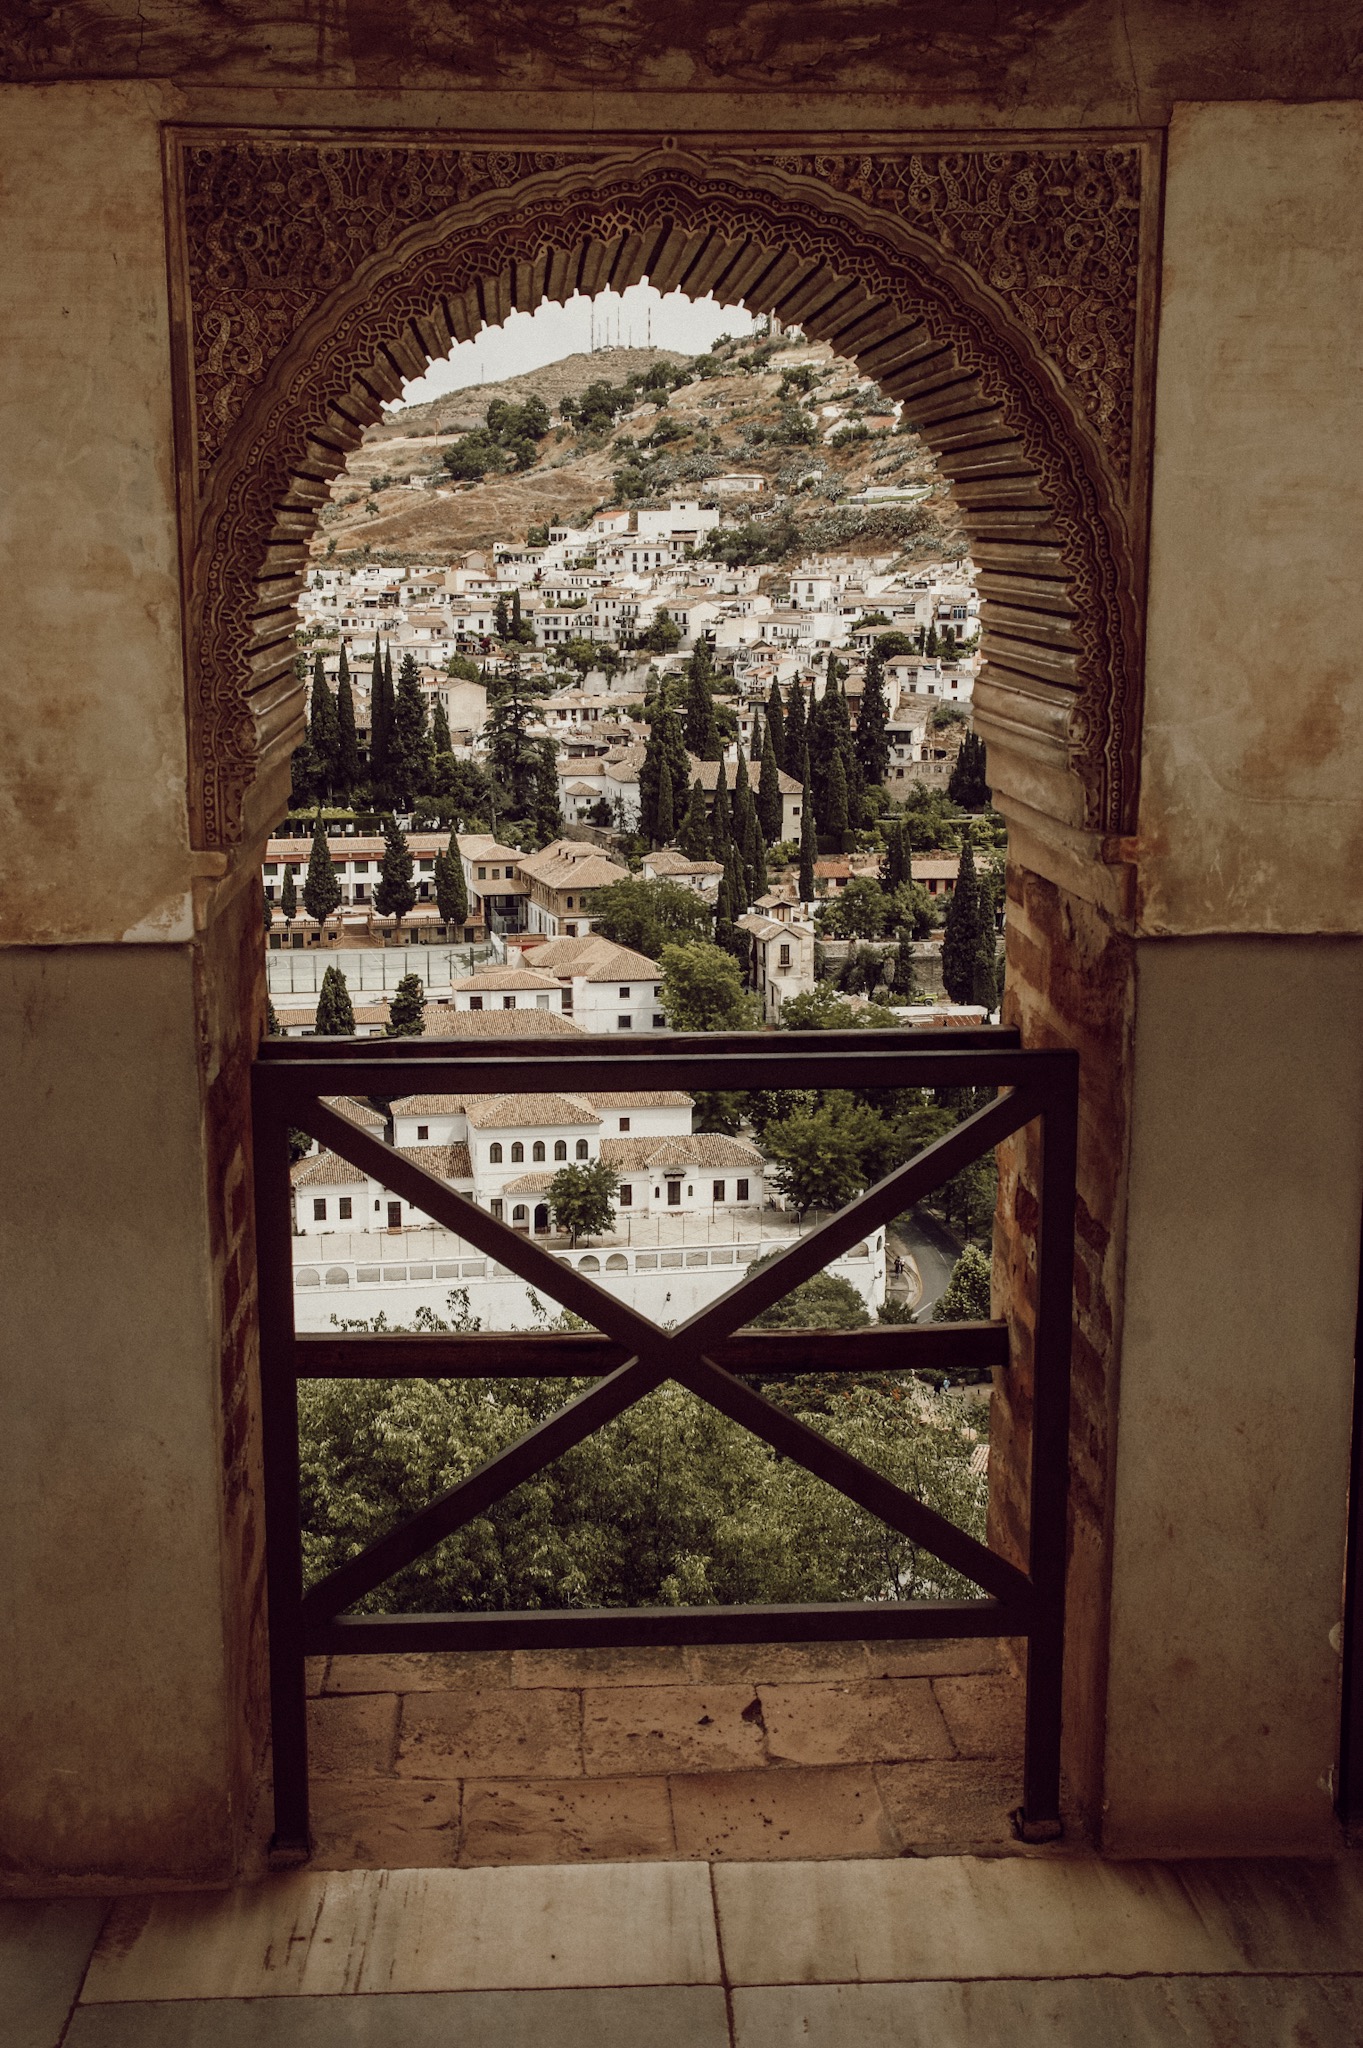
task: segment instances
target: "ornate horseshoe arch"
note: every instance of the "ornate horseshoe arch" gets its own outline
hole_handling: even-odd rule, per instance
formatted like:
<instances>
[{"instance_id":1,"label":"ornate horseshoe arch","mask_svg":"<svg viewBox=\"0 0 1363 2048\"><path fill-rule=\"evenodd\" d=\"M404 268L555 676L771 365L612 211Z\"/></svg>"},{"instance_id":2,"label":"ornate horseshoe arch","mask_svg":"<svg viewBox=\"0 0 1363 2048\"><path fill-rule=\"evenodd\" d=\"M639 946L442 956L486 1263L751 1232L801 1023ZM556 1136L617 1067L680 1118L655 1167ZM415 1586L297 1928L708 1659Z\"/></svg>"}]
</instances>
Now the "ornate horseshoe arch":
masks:
<instances>
[{"instance_id":1,"label":"ornate horseshoe arch","mask_svg":"<svg viewBox=\"0 0 1363 2048\"><path fill-rule=\"evenodd\" d=\"M169 136L188 633L193 831L197 848L223 856L253 847L281 810L304 707L292 660L293 611L314 526L332 481L385 402L454 344L517 309L640 281L777 314L849 358L901 402L955 496L981 576L984 664L975 699L1000 806L1089 858L1117 857L1114 842L1132 829L1138 742L1150 271L1155 145L1140 137L916 149L903 144L812 152L727 141L705 156L673 146L571 145L534 153L427 142L318 141L192 131Z\"/></svg>"}]
</instances>

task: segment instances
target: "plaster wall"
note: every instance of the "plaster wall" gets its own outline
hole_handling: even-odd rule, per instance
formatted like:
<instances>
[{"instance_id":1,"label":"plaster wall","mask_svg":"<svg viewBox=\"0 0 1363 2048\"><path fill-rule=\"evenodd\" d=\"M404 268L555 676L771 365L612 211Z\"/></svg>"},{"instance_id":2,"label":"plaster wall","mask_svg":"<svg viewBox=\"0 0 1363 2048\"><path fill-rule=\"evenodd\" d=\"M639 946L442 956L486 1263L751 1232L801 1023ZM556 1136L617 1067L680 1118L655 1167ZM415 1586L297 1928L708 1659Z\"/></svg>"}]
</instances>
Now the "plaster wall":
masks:
<instances>
[{"instance_id":1,"label":"plaster wall","mask_svg":"<svg viewBox=\"0 0 1363 2048\"><path fill-rule=\"evenodd\" d=\"M0 542L12 596L6 665L26 686L0 696L0 944L187 940L193 932L186 807L186 740L178 578L165 247L156 89L134 83L38 90L0 89L0 272L5 278L6 327L0 393Z\"/></svg>"},{"instance_id":2,"label":"plaster wall","mask_svg":"<svg viewBox=\"0 0 1363 2048\"><path fill-rule=\"evenodd\" d=\"M0 1298L5 1302L7 1399L0 1437L0 1755L0 1885L93 1885L158 1871L173 1881L221 1881L231 1867L230 1757L239 1739L227 1676L231 1627L224 1617L217 1279L212 1265L191 951L188 947L0 948L0 1069L6 1076L7 1173L0 1177Z\"/></svg>"},{"instance_id":3,"label":"plaster wall","mask_svg":"<svg viewBox=\"0 0 1363 2048\"><path fill-rule=\"evenodd\" d=\"M1356 226L1363 207L1363 106L1190 106L1175 109L1169 133L1159 342L1138 881L1140 929L1152 933L1363 931L1363 697L1356 670L1363 615L1358 568L1363 548L1363 260Z\"/></svg>"},{"instance_id":4,"label":"plaster wall","mask_svg":"<svg viewBox=\"0 0 1363 2048\"><path fill-rule=\"evenodd\" d=\"M1337 1751L1340 1663L1329 1637L1341 1614L1359 1219L1363 1204L1363 942L1351 939L1219 939L1137 944L1120 1405L1114 1497L1103 1844L1115 1854L1322 1852L1335 1840L1329 1779Z\"/></svg>"}]
</instances>

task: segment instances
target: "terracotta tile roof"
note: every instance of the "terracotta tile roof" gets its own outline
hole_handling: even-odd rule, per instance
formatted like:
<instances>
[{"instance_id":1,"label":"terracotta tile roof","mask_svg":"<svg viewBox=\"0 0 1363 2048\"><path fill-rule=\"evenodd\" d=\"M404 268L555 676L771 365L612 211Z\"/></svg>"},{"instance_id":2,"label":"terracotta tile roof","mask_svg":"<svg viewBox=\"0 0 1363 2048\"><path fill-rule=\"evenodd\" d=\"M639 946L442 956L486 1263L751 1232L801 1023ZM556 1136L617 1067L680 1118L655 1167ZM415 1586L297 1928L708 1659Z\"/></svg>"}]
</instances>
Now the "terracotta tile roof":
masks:
<instances>
[{"instance_id":1,"label":"terracotta tile roof","mask_svg":"<svg viewBox=\"0 0 1363 2048\"><path fill-rule=\"evenodd\" d=\"M554 1174L548 1172L533 1172L521 1176L506 1185L502 1192L506 1195L538 1194L546 1191Z\"/></svg>"},{"instance_id":2,"label":"terracotta tile roof","mask_svg":"<svg viewBox=\"0 0 1363 2048\"><path fill-rule=\"evenodd\" d=\"M292 1009L276 1009L276 1017L282 1029L305 1026L310 1030L315 1023L315 1008L310 1010ZM353 1015L356 1023L387 1023L389 1016L387 1004L372 1005L353 1005Z\"/></svg>"},{"instance_id":3,"label":"terracotta tile roof","mask_svg":"<svg viewBox=\"0 0 1363 2048\"><path fill-rule=\"evenodd\" d=\"M712 761L701 761L694 757L688 757L690 762L690 780L700 779L704 793L708 796L713 794L717 785L719 763ZM782 794L799 795L803 785L783 771L778 770L779 787ZM761 765L760 761L746 763L750 784L755 794L759 790ZM727 786L732 790L736 763L725 763L725 777Z\"/></svg>"},{"instance_id":4,"label":"terracotta tile roof","mask_svg":"<svg viewBox=\"0 0 1363 2048\"><path fill-rule=\"evenodd\" d=\"M448 1144L424 1144L393 1148L397 1156L421 1167L440 1178L448 1180L468 1180L472 1178L472 1164L468 1145L461 1141Z\"/></svg>"},{"instance_id":5,"label":"terracotta tile roof","mask_svg":"<svg viewBox=\"0 0 1363 2048\"><path fill-rule=\"evenodd\" d=\"M472 976L455 981L452 985L455 992L471 992L557 989L558 983L554 977L534 969L499 966L479 970Z\"/></svg>"},{"instance_id":6,"label":"terracotta tile roof","mask_svg":"<svg viewBox=\"0 0 1363 2048\"><path fill-rule=\"evenodd\" d=\"M584 1034L575 1021L552 1011L530 1010L461 1012L449 1006L428 1003L424 1009L425 1036L429 1038L529 1038Z\"/></svg>"},{"instance_id":7,"label":"terracotta tile roof","mask_svg":"<svg viewBox=\"0 0 1363 2048\"><path fill-rule=\"evenodd\" d=\"M368 1177L364 1172L329 1150L322 1150L295 1163L291 1169L291 1180L294 1187L364 1184Z\"/></svg>"},{"instance_id":8,"label":"terracotta tile roof","mask_svg":"<svg viewBox=\"0 0 1363 2048\"><path fill-rule=\"evenodd\" d=\"M350 1098L323 1098L326 1105L353 1122L367 1129L384 1129L386 1120L383 1115L366 1103Z\"/></svg>"},{"instance_id":9,"label":"terracotta tile roof","mask_svg":"<svg viewBox=\"0 0 1363 2048\"><path fill-rule=\"evenodd\" d=\"M466 1106L469 1125L475 1129L487 1130L565 1126L582 1127L599 1125L601 1118L584 1097L540 1093L506 1094L469 1098Z\"/></svg>"},{"instance_id":10,"label":"terracotta tile roof","mask_svg":"<svg viewBox=\"0 0 1363 2048\"><path fill-rule=\"evenodd\" d=\"M524 858L521 863L522 874L551 889L586 888L604 887L629 878L629 870L597 852L583 859L560 858L547 849L542 853Z\"/></svg>"},{"instance_id":11,"label":"terracotta tile roof","mask_svg":"<svg viewBox=\"0 0 1363 2048\"><path fill-rule=\"evenodd\" d=\"M600 1148L602 1161L617 1170L644 1170L739 1168L759 1173L763 1166L763 1154L748 1141L712 1133L701 1133L687 1136L602 1138Z\"/></svg>"},{"instance_id":12,"label":"terracotta tile roof","mask_svg":"<svg viewBox=\"0 0 1363 2048\"><path fill-rule=\"evenodd\" d=\"M492 835L457 834L456 841L460 854L470 861L508 861L518 862L521 858L520 850L500 843Z\"/></svg>"},{"instance_id":13,"label":"terracotta tile roof","mask_svg":"<svg viewBox=\"0 0 1363 2048\"><path fill-rule=\"evenodd\" d=\"M662 976L659 964L641 953L614 943L596 933L579 938L561 938L550 940L535 949L532 955L536 970L563 979L581 977L592 983L637 980L658 980Z\"/></svg>"},{"instance_id":14,"label":"terracotta tile roof","mask_svg":"<svg viewBox=\"0 0 1363 2048\"><path fill-rule=\"evenodd\" d=\"M463 1113L463 1097L454 1095L413 1095L392 1101L391 1107L393 1114L405 1116L448 1115Z\"/></svg>"},{"instance_id":15,"label":"terracotta tile roof","mask_svg":"<svg viewBox=\"0 0 1363 2048\"><path fill-rule=\"evenodd\" d=\"M594 1092L584 1098L595 1107L604 1110L623 1110L659 1107L693 1107L693 1098L684 1092L671 1090L598 1093Z\"/></svg>"}]
</instances>

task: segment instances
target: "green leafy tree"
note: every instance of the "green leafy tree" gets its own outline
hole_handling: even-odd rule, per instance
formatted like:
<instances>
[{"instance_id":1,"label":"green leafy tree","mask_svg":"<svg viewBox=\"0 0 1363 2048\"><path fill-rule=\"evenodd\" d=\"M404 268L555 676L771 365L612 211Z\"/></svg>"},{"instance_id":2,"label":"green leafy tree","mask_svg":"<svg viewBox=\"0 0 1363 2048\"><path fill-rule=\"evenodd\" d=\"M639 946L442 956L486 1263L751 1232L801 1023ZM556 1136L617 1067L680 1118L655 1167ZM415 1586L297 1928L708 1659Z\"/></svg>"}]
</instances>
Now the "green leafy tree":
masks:
<instances>
[{"instance_id":1,"label":"green leafy tree","mask_svg":"<svg viewBox=\"0 0 1363 2048\"><path fill-rule=\"evenodd\" d=\"M345 976L335 965L329 965L325 971L319 996L314 1028L315 1036L352 1036L355 1030L353 1007Z\"/></svg>"},{"instance_id":2,"label":"green leafy tree","mask_svg":"<svg viewBox=\"0 0 1363 2048\"><path fill-rule=\"evenodd\" d=\"M701 644L696 650L689 665L683 729L684 744L691 755L701 760L717 760L722 756L710 679L709 662Z\"/></svg>"},{"instance_id":3,"label":"green leafy tree","mask_svg":"<svg viewBox=\"0 0 1363 2048\"><path fill-rule=\"evenodd\" d=\"M469 901L466 879L455 835L451 834L448 847L436 857L433 876L437 903L441 918L449 926L462 928L469 918Z\"/></svg>"},{"instance_id":4,"label":"green leafy tree","mask_svg":"<svg viewBox=\"0 0 1363 2048\"><path fill-rule=\"evenodd\" d=\"M490 682L484 736L493 780L500 793L502 809L510 816L526 819L534 814L543 760L543 741L530 730L537 704L553 687L546 677L526 677L519 656L513 655L501 675Z\"/></svg>"},{"instance_id":5,"label":"green leafy tree","mask_svg":"<svg viewBox=\"0 0 1363 2048\"><path fill-rule=\"evenodd\" d=\"M868 1327L873 1321L860 1294L848 1279L825 1272L802 1284L754 1319L751 1327L773 1329L851 1330Z\"/></svg>"},{"instance_id":6,"label":"green leafy tree","mask_svg":"<svg viewBox=\"0 0 1363 2048\"><path fill-rule=\"evenodd\" d=\"M575 1246L580 1235L598 1236L610 1231L615 1221L615 1198L620 1178L605 1162L598 1160L586 1165L570 1165L560 1168L548 1183L547 1199L556 1228L570 1232L571 1243Z\"/></svg>"},{"instance_id":7,"label":"green leafy tree","mask_svg":"<svg viewBox=\"0 0 1363 2048\"><path fill-rule=\"evenodd\" d=\"M406 839L392 815L383 818L384 851L380 866L380 876L374 895L375 906L381 915L393 917L395 937L403 920L414 906L417 897L412 858Z\"/></svg>"},{"instance_id":8,"label":"green leafy tree","mask_svg":"<svg viewBox=\"0 0 1363 2048\"><path fill-rule=\"evenodd\" d=\"M659 991L663 1009L671 1028L684 1031L739 1031L753 1028L757 1021L757 1002L745 992L738 965L731 955L712 944L665 945L660 956L663 973Z\"/></svg>"},{"instance_id":9,"label":"green leafy tree","mask_svg":"<svg viewBox=\"0 0 1363 2048\"><path fill-rule=\"evenodd\" d=\"M872 653L866 664L860 710L854 737L855 752L864 784L882 785L888 772L890 752L887 734L887 708L884 685L884 664Z\"/></svg>"},{"instance_id":10,"label":"green leafy tree","mask_svg":"<svg viewBox=\"0 0 1363 2048\"><path fill-rule=\"evenodd\" d=\"M632 877L592 893L592 915L597 931L609 940L657 961L668 944L685 944L710 938L711 912L700 894L675 882Z\"/></svg>"},{"instance_id":11,"label":"green leafy tree","mask_svg":"<svg viewBox=\"0 0 1363 2048\"><path fill-rule=\"evenodd\" d=\"M339 664L336 706L337 731L336 744L336 787L347 794L355 789L361 779L361 761L356 724L353 687L346 651L342 645Z\"/></svg>"},{"instance_id":12,"label":"green leafy tree","mask_svg":"<svg viewBox=\"0 0 1363 2048\"><path fill-rule=\"evenodd\" d=\"M798 890L801 903L813 903L816 895L817 828L813 797L809 757L807 748L802 757L802 799L800 829Z\"/></svg>"},{"instance_id":13,"label":"green leafy tree","mask_svg":"<svg viewBox=\"0 0 1363 2048\"><path fill-rule=\"evenodd\" d=\"M935 1322L988 1321L991 1315L991 1272L989 1259L978 1245L967 1244L956 1261L946 1288L935 1304L932 1313Z\"/></svg>"},{"instance_id":14,"label":"green leafy tree","mask_svg":"<svg viewBox=\"0 0 1363 2048\"><path fill-rule=\"evenodd\" d=\"M424 1011L425 1000L423 981L414 972L401 977L390 1005L390 1016L385 1035L390 1037L423 1035L425 1030Z\"/></svg>"},{"instance_id":15,"label":"green leafy tree","mask_svg":"<svg viewBox=\"0 0 1363 2048\"><path fill-rule=\"evenodd\" d=\"M922 884L911 880L902 882L891 892L886 891L887 913L887 930L905 929L915 939L926 939L936 928L938 920L938 903Z\"/></svg>"},{"instance_id":16,"label":"green leafy tree","mask_svg":"<svg viewBox=\"0 0 1363 2048\"><path fill-rule=\"evenodd\" d=\"M692 783L688 804L678 836L679 849L692 861L708 861L711 857L711 841L703 788L698 776Z\"/></svg>"},{"instance_id":17,"label":"green leafy tree","mask_svg":"<svg viewBox=\"0 0 1363 2048\"><path fill-rule=\"evenodd\" d=\"M338 906L342 896L341 886L336 876L330 848L319 810L316 819L303 895L305 909L320 927Z\"/></svg>"},{"instance_id":18,"label":"green leafy tree","mask_svg":"<svg viewBox=\"0 0 1363 2048\"><path fill-rule=\"evenodd\" d=\"M388 781L396 793L409 799L425 791L430 783L432 757L424 694L415 657L405 654L400 665L389 749Z\"/></svg>"},{"instance_id":19,"label":"green leafy tree","mask_svg":"<svg viewBox=\"0 0 1363 2048\"><path fill-rule=\"evenodd\" d=\"M969 810L983 809L989 802L986 751L983 740L972 732L964 736L948 782L948 794L952 801Z\"/></svg>"},{"instance_id":20,"label":"green leafy tree","mask_svg":"<svg viewBox=\"0 0 1363 2048\"><path fill-rule=\"evenodd\" d=\"M853 876L844 888L825 900L816 914L816 928L820 933L835 937L872 939L880 937L885 931L888 907L886 896L877 881L871 876Z\"/></svg>"},{"instance_id":21,"label":"green leafy tree","mask_svg":"<svg viewBox=\"0 0 1363 2048\"><path fill-rule=\"evenodd\" d=\"M681 626L664 607L658 613L641 636L641 644L655 653L665 654L674 652L680 644L682 633Z\"/></svg>"},{"instance_id":22,"label":"green leafy tree","mask_svg":"<svg viewBox=\"0 0 1363 2048\"><path fill-rule=\"evenodd\" d=\"M770 1177L801 1218L812 1209L833 1211L842 1207L868 1185L860 1133L854 1126L852 1119L827 1102L814 1110L796 1112L768 1125L762 1140L765 1151L775 1163Z\"/></svg>"},{"instance_id":23,"label":"green leafy tree","mask_svg":"<svg viewBox=\"0 0 1363 2048\"><path fill-rule=\"evenodd\" d=\"M783 811L778 756L772 726L769 719L762 746L759 788L757 799L757 812L762 831L768 845L774 845L781 840Z\"/></svg>"},{"instance_id":24,"label":"green leafy tree","mask_svg":"<svg viewBox=\"0 0 1363 2048\"><path fill-rule=\"evenodd\" d=\"M292 866L285 864L281 890L280 905L282 914L287 924L292 922L297 913L297 891Z\"/></svg>"},{"instance_id":25,"label":"green leafy tree","mask_svg":"<svg viewBox=\"0 0 1363 2048\"><path fill-rule=\"evenodd\" d=\"M843 1030L856 1027L856 1016L842 1000L830 980L818 980L811 989L786 999L782 1005L780 1020L782 1028L797 1030Z\"/></svg>"},{"instance_id":26,"label":"green leafy tree","mask_svg":"<svg viewBox=\"0 0 1363 2048\"><path fill-rule=\"evenodd\" d=\"M773 678L767 700L767 731L770 736L778 768L788 769L788 758L786 742L786 726L779 683Z\"/></svg>"}]
</instances>

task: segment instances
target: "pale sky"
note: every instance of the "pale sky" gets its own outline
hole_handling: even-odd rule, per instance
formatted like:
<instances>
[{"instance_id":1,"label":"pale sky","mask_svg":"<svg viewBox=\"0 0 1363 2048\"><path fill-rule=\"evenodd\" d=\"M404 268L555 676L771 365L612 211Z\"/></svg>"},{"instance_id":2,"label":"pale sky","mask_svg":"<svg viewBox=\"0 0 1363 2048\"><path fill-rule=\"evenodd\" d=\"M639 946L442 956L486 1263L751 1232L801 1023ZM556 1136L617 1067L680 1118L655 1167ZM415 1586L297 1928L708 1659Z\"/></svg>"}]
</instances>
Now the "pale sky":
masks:
<instances>
[{"instance_id":1,"label":"pale sky","mask_svg":"<svg viewBox=\"0 0 1363 2048\"><path fill-rule=\"evenodd\" d=\"M688 354L704 353L721 335L749 335L757 323L745 309L721 306L709 298L692 301L677 291L664 296L647 283L630 287L622 294L610 290L590 299L578 293L564 305L544 301L531 313L513 312L503 326L485 328L471 341L457 345L450 356L432 365L422 377L405 385L403 403L422 403L450 391L501 380L590 349L595 333L595 345L656 346Z\"/></svg>"}]
</instances>

